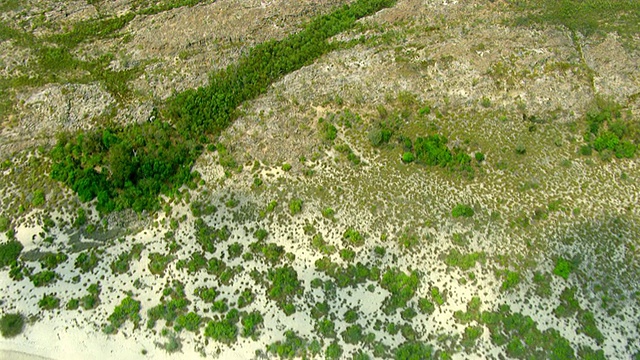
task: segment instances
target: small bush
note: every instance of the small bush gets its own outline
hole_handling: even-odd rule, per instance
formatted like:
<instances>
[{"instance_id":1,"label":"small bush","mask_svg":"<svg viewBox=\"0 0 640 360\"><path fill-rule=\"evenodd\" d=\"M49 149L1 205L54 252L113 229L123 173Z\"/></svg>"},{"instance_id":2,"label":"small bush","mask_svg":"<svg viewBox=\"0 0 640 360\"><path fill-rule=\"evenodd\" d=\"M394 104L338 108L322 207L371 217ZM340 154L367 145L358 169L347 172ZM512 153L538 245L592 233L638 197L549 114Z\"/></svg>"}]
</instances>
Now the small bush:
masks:
<instances>
[{"instance_id":1,"label":"small bush","mask_svg":"<svg viewBox=\"0 0 640 360\"><path fill-rule=\"evenodd\" d=\"M558 258L556 261L556 264L553 271L554 274L561 277L566 280L567 280L569 276L573 269L573 264L569 261L562 258Z\"/></svg>"},{"instance_id":2,"label":"small bush","mask_svg":"<svg viewBox=\"0 0 640 360\"><path fill-rule=\"evenodd\" d=\"M402 162L406 163L410 163L414 161L415 159L415 157L413 153L411 152L404 152L402 156Z\"/></svg>"},{"instance_id":3,"label":"small bush","mask_svg":"<svg viewBox=\"0 0 640 360\"><path fill-rule=\"evenodd\" d=\"M293 198L289 203L289 208L291 215L295 215L301 213L303 204L302 200L298 198Z\"/></svg>"},{"instance_id":4,"label":"small bush","mask_svg":"<svg viewBox=\"0 0 640 360\"><path fill-rule=\"evenodd\" d=\"M580 147L580 154L584 156L591 156L592 154L592 147L589 145L584 145Z\"/></svg>"},{"instance_id":5,"label":"small bush","mask_svg":"<svg viewBox=\"0 0 640 360\"><path fill-rule=\"evenodd\" d=\"M14 264L17 260L20 254L23 249L23 245L18 241L9 241L0 245L0 268Z\"/></svg>"},{"instance_id":6,"label":"small bush","mask_svg":"<svg viewBox=\"0 0 640 360\"><path fill-rule=\"evenodd\" d=\"M290 171L292 167L289 163L285 163L282 165L282 169L286 172Z\"/></svg>"},{"instance_id":7,"label":"small bush","mask_svg":"<svg viewBox=\"0 0 640 360\"><path fill-rule=\"evenodd\" d=\"M526 147L522 144L518 144L515 149L516 154L520 155L524 155L526 152Z\"/></svg>"},{"instance_id":8,"label":"small bush","mask_svg":"<svg viewBox=\"0 0 640 360\"><path fill-rule=\"evenodd\" d=\"M60 299L58 298L53 294L45 294L42 299L39 300L38 305L41 309L46 310L52 310L58 308L60 304Z\"/></svg>"},{"instance_id":9,"label":"small bush","mask_svg":"<svg viewBox=\"0 0 640 360\"><path fill-rule=\"evenodd\" d=\"M20 313L5 313L0 319L0 332L4 338L11 338L16 336L22 333L24 329L25 321L24 316Z\"/></svg>"},{"instance_id":10,"label":"small bush","mask_svg":"<svg viewBox=\"0 0 640 360\"><path fill-rule=\"evenodd\" d=\"M452 210L452 216L457 218L458 217L471 217L475 214L473 208L467 205L463 204L457 204Z\"/></svg>"},{"instance_id":11,"label":"small bush","mask_svg":"<svg viewBox=\"0 0 640 360\"><path fill-rule=\"evenodd\" d=\"M485 160L485 155L481 152L476 152L475 154L475 158L477 162L481 162Z\"/></svg>"}]
</instances>

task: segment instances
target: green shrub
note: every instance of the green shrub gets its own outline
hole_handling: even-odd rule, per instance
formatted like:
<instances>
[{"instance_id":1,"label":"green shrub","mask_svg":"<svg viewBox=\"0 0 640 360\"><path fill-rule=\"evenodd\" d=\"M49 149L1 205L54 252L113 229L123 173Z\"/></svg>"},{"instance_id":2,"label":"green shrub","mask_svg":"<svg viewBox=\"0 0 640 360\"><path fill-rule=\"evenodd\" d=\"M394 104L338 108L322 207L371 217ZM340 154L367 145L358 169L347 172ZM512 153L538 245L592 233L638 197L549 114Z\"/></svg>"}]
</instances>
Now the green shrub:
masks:
<instances>
[{"instance_id":1,"label":"green shrub","mask_svg":"<svg viewBox=\"0 0 640 360\"><path fill-rule=\"evenodd\" d=\"M413 153L411 152L404 152L402 156L402 162L406 163L410 163L414 161L415 159L415 157Z\"/></svg>"},{"instance_id":2,"label":"green shrub","mask_svg":"<svg viewBox=\"0 0 640 360\"><path fill-rule=\"evenodd\" d=\"M44 310L51 310L56 309L59 307L60 303L60 299L55 296L55 294L46 294L39 300L38 305L39 307Z\"/></svg>"},{"instance_id":3,"label":"green shrub","mask_svg":"<svg viewBox=\"0 0 640 360\"><path fill-rule=\"evenodd\" d=\"M64 262L69 258L66 254L62 253L52 254L54 253L46 253L40 260L42 267L51 270L55 269L60 264Z\"/></svg>"},{"instance_id":4,"label":"green shrub","mask_svg":"<svg viewBox=\"0 0 640 360\"><path fill-rule=\"evenodd\" d=\"M449 140L445 137L437 134L435 135L431 135L425 138L420 137L416 138L415 145L414 143L415 156L418 161L430 166L436 166L434 165L444 166L448 165L453 159L453 155L446 145Z\"/></svg>"},{"instance_id":5,"label":"green shrub","mask_svg":"<svg viewBox=\"0 0 640 360\"><path fill-rule=\"evenodd\" d=\"M10 226L10 219L5 216L0 216L0 232L4 232L8 230Z\"/></svg>"},{"instance_id":6,"label":"green shrub","mask_svg":"<svg viewBox=\"0 0 640 360\"><path fill-rule=\"evenodd\" d=\"M475 214L473 208L465 204L457 204L452 210L452 216L457 218L458 217L471 217Z\"/></svg>"},{"instance_id":7,"label":"green shrub","mask_svg":"<svg viewBox=\"0 0 640 360\"><path fill-rule=\"evenodd\" d=\"M282 165L282 169L286 172L290 171L292 167L289 163L285 163Z\"/></svg>"},{"instance_id":8,"label":"green shrub","mask_svg":"<svg viewBox=\"0 0 640 360\"><path fill-rule=\"evenodd\" d=\"M159 275L163 276L166 269L169 263L175 259L175 257L171 255L163 255L159 253L150 253L148 256L150 261L148 267L150 272L155 275Z\"/></svg>"},{"instance_id":9,"label":"green shrub","mask_svg":"<svg viewBox=\"0 0 640 360\"><path fill-rule=\"evenodd\" d=\"M329 360L340 359L343 353L343 349L342 348L337 342L333 342L326 348L325 353L325 358Z\"/></svg>"},{"instance_id":10,"label":"green shrub","mask_svg":"<svg viewBox=\"0 0 640 360\"><path fill-rule=\"evenodd\" d=\"M580 154L584 156L591 156L592 154L592 147L589 145L584 145L580 147Z\"/></svg>"},{"instance_id":11,"label":"green shrub","mask_svg":"<svg viewBox=\"0 0 640 360\"><path fill-rule=\"evenodd\" d=\"M572 262L562 258L557 258L555 266L553 272L554 274L563 278L567 280L570 274L573 270L573 266Z\"/></svg>"},{"instance_id":12,"label":"green shrub","mask_svg":"<svg viewBox=\"0 0 640 360\"><path fill-rule=\"evenodd\" d=\"M36 190L33 195L32 202L33 206L37 207L43 205L45 202L45 196L43 191L41 190Z\"/></svg>"},{"instance_id":13,"label":"green shrub","mask_svg":"<svg viewBox=\"0 0 640 360\"><path fill-rule=\"evenodd\" d=\"M627 140L624 140L617 144L614 150L615 154L617 158L633 158L635 154L636 149L636 145L631 142Z\"/></svg>"},{"instance_id":14,"label":"green shrub","mask_svg":"<svg viewBox=\"0 0 640 360\"><path fill-rule=\"evenodd\" d=\"M98 264L100 260L96 254L94 250L89 252L83 252L78 255L75 261L74 266L84 273L91 272Z\"/></svg>"},{"instance_id":15,"label":"green shrub","mask_svg":"<svg viewBox=\"0 0 640 360\"><path fill-rule=\"evenodd\" d=\"M343 235L343 239L345 239L346 240L348 244L355 246L360 246L364 245L364 236L361 234L356 230L352 228L348 228Z\"/></svg>"},{"instance_id":16,"label":"green shrub","mask_svg":"<svg viewBox=\"0 0 640 360\"><path fill-rule=\"evenodd\" d=\"M600 152L606 149L613 151L619 144L620 140L615 134L609 131L606 131L595 139L593 143L594 149Z\"/></svg>"},{"instance_id":17,"label":"green shrub","mask_svg":"<svg viewBox=\"0 0 640 360\"><path fill-rule=\"evenodd\" d=\"M19 241L12 240L7 242L0 244L0 268L4 268L5 266L9 266L15 263L20 255L20 254L24 247Z\"/></svg>"},{"instance_id":18,"label":"green shrub","mask_svg":"<svg viewBox=\"0 0 640 360\"><path fill-rule=\"evenodd\" d=\"M345 249L341 249L339 252L340 257L344 260L347 261L352 261L355 259L356 253L356 252L350 249L346 248Z\"/></svg>"},{"instance_id":19,"label":"green shrub","mask_svg":"<svg viewBox=\"0 0 640 360\"><path fill-rule=\"evenodd\" d=\"M24 316L20 313L4 313L0 320L0 332L4 338L11 338L15 337L23 332L25 324L25 320Z\"/></svg>"},{"instance_id":20,"label":"green shrub","mask_svg":"<svg viewBox=\"0 0 640 360\"><path fill-rule=\"evenodd\" d=\"M125 297L119 305L115 307L114 311L112 313L107 319L109 322L113 331L115 331L123 324L128 320L132 321L134 323L134 327L137 328L141 319L139 313L141 308L141 304L139 301L135 300L129 296Z\"/></svg>"},{"instance_id":21,"label":"green shrub","mask_svg":"<svg viewBox=\"0 0 640 360\"><path fill-rule=\"evenodd\" d=\"M399 346L394 352L394 359L399 360L431 359L433 350L431 346L421 342L409 341L411 342L406 342Z\"/></svg>"},{"instance_id":22,"label":"green shrub","mask_svg":"<svg viewBox=\"0 0 640 360\"><path fill-rule=\"evenodd\" d=\"M42 271L34 274L30 276L30 279L36 288L37 287L46 286L53 283L57 280L58 277L56 273L52 271L48 270L44 271Z\"/></svg>"},{"instance_id":23,"label":"green shrub","mask_svg":"<svg viewBox=\"0 0 640 360\"><path fill-rule=\"evenodd\" d=\"M303 204L302 200L298 198L293 198L289 203L289 210L291 214L291 215L295 215L301 213Z\"/></svg>"},{"instance_id":24,"label":"green shrub","mask_svg":"<svg viewBox=\"0 0 640 360\"><path fill-rule=\"evenodd\" d=\"M236 324L226 319L218 320L210 321L207 325L205 329L205 336L213 339L223 343L230 344L236 342L238 333L238 328Z\"/></svg>"},{"instance_id":25,"label":"green shrub","mask_svg":"<svg viewBox=\"0 0 640 360\"><path fill-rule=\"evenodd\" d=\"M524 155L526 152L526 148L524 144L518 144L515 149L516 154L520 155Z\"/></svg>"},{"instance_id":26,"label":"green shrub","mask_svg":"<svg viewBox=\"0 0 640 360\"><path fill-rule=\"evenodd\" d=\"M253 337L257 335L259 329L262 325L264 320L262 315L258 311L254 311L250 313L244 313L241 320L242 330L241 336L246 337Z\"/></svg>"}]
</instances>

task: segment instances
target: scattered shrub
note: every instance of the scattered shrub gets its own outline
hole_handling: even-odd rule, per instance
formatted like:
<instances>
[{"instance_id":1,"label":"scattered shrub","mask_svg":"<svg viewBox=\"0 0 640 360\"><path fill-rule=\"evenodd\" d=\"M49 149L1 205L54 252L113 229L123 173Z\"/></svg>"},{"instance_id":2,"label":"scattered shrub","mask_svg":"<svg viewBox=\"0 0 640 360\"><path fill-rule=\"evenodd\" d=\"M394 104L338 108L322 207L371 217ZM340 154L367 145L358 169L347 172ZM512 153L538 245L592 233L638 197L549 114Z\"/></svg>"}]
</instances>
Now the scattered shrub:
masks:
<instances>
[{"instance_id":1,"label":"scattered shrub","mask_svg":"<svg viewBox=\"0 0 640 360\"><path fill-rule=\"evenodd\" d=\"M289 203L289 210L291 214L291 215L295 215L301 213L303 204L302 200L298 198L293 198Z\"/></svg>"},{"instance_id":2,"label":"scattered shrub","mask_svg":"<svg viewBox=\"0 0 640 360\"><path fill-rule=\"evenodd\" d=\"M23 245L18 241L13 240L0 244L0 268L14 264L17 260L21 253L23 249Z\"/></svg>"},{"instance_id":3,"label":"scattered shrub","mask_svg":"<svg viewBox=\"0 0 640 360\"><path fill-rule=\"evenodd\" d=\"M39 307L44 310L52 310L58 308L60 304L60 299L55 296L55 294L46 294L39 300L38 305Z\"/></svg>"},{"instance_id":4,"label":"scattered shrub","mask_svg":"<svg viewBox=\"0 0 640 360\"><path fill-rule=\"evenodd\" d=\"M457 204L452 210L452 216L457 218L458 217L471 217L475 214L473 208L465 204Z\"/></svg>"},{"instance_id":5,"label":"scattered shrub","mask_svg":"<svg viewBox=\"0 0 640 360\"><path fill-rule=\"evenodd\" d=\"M15 337L23 332L25 324L25 320L24 316L20 313L5 313L0 319L0 332L4 338L11 338Z\"/></svg>"},{"instance_id":6,"label":"scattered shrub","mask_svg":"<svg viewBox=\"0 0 640 360\"><path fill-rule=\"evenodd\" d=\"M555 266L553 272L554 274L563 278L567 280L570 274L573 270L573 266L572 262L567 260L563 258L557 258Z\"/></svg>"},{"instance_id":7,"label":"scattered shrub","mask_svg":"<svg viewBox=\"0 0 640 360\"><path fill-rule=\"evenodd\" d=\"M415 157L413 153L411 152L404 152L402 156L402 162L406 163L410 163L414 161L415 159Z\"/></svg>"}]
</instances>

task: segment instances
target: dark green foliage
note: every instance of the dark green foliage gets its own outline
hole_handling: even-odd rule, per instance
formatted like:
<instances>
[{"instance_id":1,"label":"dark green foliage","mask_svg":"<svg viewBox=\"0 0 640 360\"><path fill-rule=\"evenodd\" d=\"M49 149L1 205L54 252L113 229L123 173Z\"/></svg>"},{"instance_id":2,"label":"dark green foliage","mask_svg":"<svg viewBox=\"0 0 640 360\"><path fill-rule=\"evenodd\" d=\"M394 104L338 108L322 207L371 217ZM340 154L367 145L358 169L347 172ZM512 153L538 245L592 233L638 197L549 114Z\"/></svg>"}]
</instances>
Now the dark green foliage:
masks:
<instances>
[{"instance_id":1,"label":"dark green foliage","mask_svg":"<svg viewBox=\"0 0 640 360\"><path fill-rule=\"evenodd\" d=\"M420 298L418 301L418 308L422 314L430 314L434 312L435 311L435 307L434 305L429 299L425 297L426 298Z\"/></svg>"},{"instance_id":2,"label":"dark green foliage","mask_svg":"<svg viewBox=\"0 0 640 360\"><path fill-rule=\"evenodd\" d=\"M394 352L394 359L399 360L426 360L432 358L432 347L424 343L420 342L406 342L399 346Z\"/></svg>"},{"instance_id":3,"label":"dark green foliage","mask_svg":"<svg viewBox=\"0 0 640 360\"><path fill-rule=\"evenodd\" d=\"M343 350L341 346L336 342L332 342L327 348L325 351L325 358L335 360L340 359L343 353Z\"/></svg>"},{"instance_id":4,"label":"dark green foliage","mask_svg":"<svg viewBox=\"0 0 640 360\"><path fill-rule=\"evenodd\" d=\"M281 308L287 303L291 302L294 297L301 295L304 289L298 279L298 275L295 269L290 266L286 266L268 270L267 278L271 283L268 289L268 297L278 303Z\"/></svg>"},{"instance_id":5,"label":"dark green foliage","mask_svg":"<svg viewBox=\"0 0 640 360\"><path fill-rule=\"evenodd\" d=\"M207 325L205 329L205 336L206 336L223 343L230 344L236 342L238 333L238 329L237 325L233 322L227 319L219 320L210 321Z\"/></svg>"},{"instance_id":6,"label":"dark green foliage","mask_svg":"<svg viewBox=\"0 0 640 360\"><path fill-rule=\"evenodd\" d=\"M23 249L23 245L18 241L14 240L0 244L0 268L14 264L17 260L20 254Z\"/></svg>"},{"instance_id":7,"label":"dark green foliage","mask_svg":"<svg viewBox=\"0 0 640 360\"><path fill-rule=\"evenodd\" d=\"M485 155L481 152L476 152L475 155L474 155L477 162L481 162L485 160Z\"/></svg>"},{"instance_id":8,"label":"dark green foliage","mask_svg":"<svg viewBox=\"0 0 640 360\"><path fill-rule=\"evenodd\" d=\"M468 205L464 204L458 204L453 208L451 213L453 217L471 217L474 215L474 211L472 207Z\"/></svg>"},{"instance_id":9,"label":"dark green foliage","mask_svg":"<svg viewBox=\"0 0 640 360\"><path fill-rule=\"evenodd\" d=\"M319 320L316 324L315 328L318 334L325 338L335 338L336 334L335 329L335 322L327 318L323 319Z\"/></svg>"},{"instance_id":10,"label":"dark green foliage","mask_svg":"<svg viewBox=\"0 0 640 360\"><path fill-rule=\"evenodd\" d=\"M40 260L42 267L51 270L55 269L58 265L64 262L69 258L66 254L62 253L52 254L54 253L46 253Z\"/></svg>"},{"instance_id":11,"label":"dark green foliage","mask_svg":"<svg viewBox=\"0 0 640 360\"><path fill-rule=\"evenodd\" d=\"M526 148L524 144L517 144L515 149L515 153L519 155L524 155L526 152Z\"/></svg>"},{"instance_id":12,"label":"dark green foliage","mask_svg":"<svg viewBox=\"0 0 640 360\"><path fill-rule=\"evenodd\" d=\"M580 147L580 154L584 156L591 156L592 154L592 147L589 145L584 145Z\"/></svg>"},{"instance_id":13,"label":"dark green foliage","mask_svg":"<svg viewBox=\"0 0 640 360\"><path fill-rule=\"evenodd\" d=\"M516 287L520 282L520 275L518 272L514 272L509 270L504 270L503 273L504 280L501 286L501 290L503 291L507 291L512 289Z\"/></svg>"},{"instance_id":14,"label":"dark green foliage","mask_svg":"<svg viewBox=\"0 0 640 360\"><path fill-rule=\"evenodd\" d=\"M191 255L188 261L181 258L176 264L176 269L180 270L186 268L189 274L194 274L203 269L208 267L208 261L202 252L195 252L191 254Z\"/></svg>"},{"instance_id":15,"label":"dark green foliage","mask_svg":"<svg viewBox=\"0 0 640 360\"><path fill-rule=\"evenodd\" d=\"M282 359L291 359L297 357L301 357L305 351L307 344L307 340L299 336L292 330L288 330L284 332L285 338L283 341L279 340L271 344L267 345L267 351L272 354L276 355Z\"/></svg>"},{"instance_id":16,"label":"dark green foliage","mask_svg":"<svg viewBox=\"0 0 640 360\"><path fill-rule=\"evenodd\" d=\"M583 333L588 336L594 339L598 345L602 345L604 341L604 337L598 328L593 313L589 311L585 311L578 316L578 320L581 326L578 330L579 333Z\"/></svg>"},{"instance_id":17,"label":"dark green foliage","mask_svg":"<svg viewBox=\"0 0 640 360\"><path fill-rule=\"evenodd\" d=\"M180 315L176 318L174 328L175 332L184 329L191 332L198 332L202 322L202 318L197 314L193 312L188 312L190 313Z\"/></svg>"},{"instance_id":18,"label":"dark green foliage","mask_svg":"<svg viewBox=\"0 0 640 360\"><path fill-rule=\"evenodd\" d=\"M225 241L229 238L230 234L229 230L225 226L219 229L215 229L207 224L206 224L204 220L200 218L195 220L196 238L197 242L202 246L203 251L207 252L212 253L216 251L215 244L218 242Z\"/></svg>"},{"instance_id":19,"label":"dark green foliage","mask_svg":"<svg viewBox=\"0 0 640 360\"><path fill-rule=\"evenodd\" d=\"M36 288L37 287L46 286L53 283L57 280L58 276L55 272L49 270L45 270L31 275L30 279Z\"/></svg>"},{"instance_id":20,"label":"dark green foliage","mask_svg":"<svg viewBox=\"0 0 640 360\"><path fill-rule=\"evenodd\" d=\"M263 317L258 311L254 311L250 313L244 313L241 319L242 331L241 336L246 337L255 337L258 333L258 329L262 326L263 322Z\"/></svg>"},{"instance_id":21,"label":"dark green foliage","mask_svg":"<svg viewBox=\"0 0 640 360\"><path fill-rule=\"evenodd\" d=\"M158 319L164 319L169 326L175 321L178 316L187 314L187 307L190 303L190 301L186 299L186 295L184 291L184 285L178 281L173 281L173 285L164 289L160 304L154 307L150 308L147 312L148 319L147 324L147 328L154 328Z\"/></svg>"},{"instance_id":22,"label":"dark green foliage","mask_svg":"<svg viewBox=\"0 0 640 360\"><path fill-rule=\"evenodd\" d=\"M70 299L66 306L66 309L69 310L76 310L79 308L80 304L79 299L75 298L71 299Z\"/></svg>"},{"instance_id":23,"label":"dark green foliage","mask_svg":"<svg viewBox=\"0 0 640 360\"><path fill-rule=\"evenodd\" d=\"M356 324L354 325L349 325L342 333L342 338L347 344L351 344L355 345L359 343L363 340L364 336L362 326Z\"/></svg>"},{"instance_id":24,"label":"dark green foliage","mask_svg":"<svg viewBox=\"0 0 640 360\"><path fill-rule=\"evenodd\" d=\"M293 198L289 203L289 210L292 216L300 213L302 211L302 207L303 203L301 199L295 198Z\"/></svg>"},{"instance_id":25,"label":"dark green foliage","mask_svg":"<svg viewBox=\"0 0 640 360\"><path fill-rule=\"evenodd\" d=\"M574 315L577 313L582 311L578 301L575 297L576 288L565 288L560 296L560 304L554 311L555 315L559 317L569 317Z\"/></svg>"},{"instance_id":26,"label":"dark green foliage","mask_svg":"<svg viewBox=\"0 0 640 360\"><path fill-rule=\"evenodd\" d=\"M121 253L110 265L113 274L121 274L126 273L129 269L131 260L136 259L140 259L141 252L145 247L141 244L134 244L130 252Z\"/></svg>"},{"instance_id":27,"label":"dark green foliage","mask_svg":"<svg viewBox=\"0 0 640 360\"><path fill-rule=\"evenodd\" d=\"M487 255L483 252L476 252L464 255L454 248L449 253L445 258L444 261L448 266L454 266L459 268L464 271L468 270L474 267L477 261L478 262L484 263Z\"/></svg>"},{"instance_id":28,"label":"dark green foliage","mask_svg":"<svg viewBox=\"0 0 640 360\"><path fill-rule=\"evenodd\" d=\"M39 307L44 310L50 310L57 309L60 305L60 299L55 296L55 294L46 294L39 300L38 305Z\"/></svg>"},{"instance_id":29,"label":"dark green foliage","mask_svg":"<svg viewBox=\"0 0 640 360\"><path fill-rule=\"evenodd\" d=\"M247 289L243 290L238 299L237 304L238 308L242 308L247 306L251 304L255 299L255 295L251 290L250 288L245 288Z\"/></svg>"},{"instance_id":30,"label":"dark green foliage","mask_svg":"<svg viewBox=\"0 0 640 360\"><path fill-rule=\"evenodd\" d=\"M511 313L510 308L506 305L502 305L498 312L483 312L480 318L480 322L488 327L491 335L491 340L495 346L502 346L506 345L506 352L509 357L520 359L540 359L544 358L555 359L575 359L575 354L567 339L563 338L557 330L551 328L542 332L537 328L537 324L528 316L524 316L518 313Z\"/></svg>"},{"instance_id":31,"label":"dark green foliage","mask_svg":"<svg viewBox=\"0 0 640 360\"><path fill-rule=\"evenodd\" d=\"M320 118L318 122L319 129L322 139L330 142L336 139L337 135L337 129L333 124L328 121L327 121L322 118Z\"/></svg>"},{"instance_id":32,"label":"dark green foliage","mask_svg":"<svg viewBox=\"0 0 640 360\"><path fill-rule=\"evenodd\" d=\"M417 290L420 281L416 272L412 272L408 275L397 268L392 268L385 272L380 283L383 288L389 291L392 294L384 300L384 310L387 314L395 312L398 308L406 306L406 304L414 295Z\"/></svg>"},{"instance_id":33,"label":"dark green foliage","mask_svg":"<svg viewBox=\"0 0 640 360\"><path fill-rule=\"evenodd\" d=\"M431 135L425 138L419 137L415 139L414 146L415 154L418 161L427 165L432 166L438 165L443 167L449 164L453 159L452 153L446 145L448 141L446 137L436 134L435 135Z\"/></svg>"},{"instance_id":34,"label":"dark green foliage","mask_svg":"<svg viewBox=\"0 0 640 360\"><path fill-rule=\"evenodd\" d=\"M201 299L206 303L213 303L218 295L217 291L213 288L199 287L194 290L194 295L195 295Z\"/></svg>"},{"instance_id":35,"label":"dark green foliage","mask_svg":"<svg viewBox=\"0 0 640 360\"><path fill-rule=\"evenodd\" d=\"M393 134L393 131L383 126L379 127L371 130L368 134L368 138L372 146L376 147L380 146L389 142Z\"/></svg>"},{"instance_id":36,"label":"dark green foliage","mask_svg":"<svg viewBox=\"0 0 640 360\"><path fill-rule=\"evenodd\" d=\"M414 317L418 315L416 311L411 307L408 307L401 311L401 318L407 321L411 321Z\"/></svg>"},{"instance_id":37,"label":"dark green foliage","mask_svg":"<svg viewBox=\"0 0 640 360\"><path fill-rule=\"evenodd\" d=\"M273 265L278 264L282 259L286 253L283 246L277 245L274 243L266 243L259 241L256 242L249 244L249 247L253 253L263 256L266 261Z\"/></svg>"},{"instance_id":38,"label":"dark green foliage","mask_svg":"<svg viewBox=\"0 0 640 360\"><path fill-rule=\"evenodd\" d=\"M4 313L0 319L0 332L4 338L11 338L15 337L23 332L25 323L25 317L20 313Z\"/></svg>"},{"instance_id":39,"label":"dark green foliage","mask_svg":"<svg viewBox=\"0 0 640 360\"><path fill-rule=\"evenodd\" d=\"M163 255L159 253L150 253L148 256L150 261L148 265L148 268L151 273L155 275L159 275L163 276L167 266L170 262L174 260L175 257L171 255Z\"/></svg>"},{"instance_id":40,"label":"dark green foliage","mask_svg":"<svg viewBox=\"0 0 640 360\"><path fill-rule=\"evenodd\" d=\"M350 324L353 323L358 320L359 316L358 311L354 309L350 309L345 312L344 317L345 321Z\"/></svg>"},{"instance_id":41,"label":"dark green foliage","mask_svg":"<svg viewBox=\"0 0 640 360\"><path fill-rule=\"evenodd\" d=\"M415 157L413 153L411 152L404 152L402 156L402 162L406 163L410 163L414 161L415 159Z\"/></svg>"},{"instance_id":42,"label":"dark green foliage","mask_svg":"<svg viewBox=\"0 0 640 360\"><path fill-rule=\"evenodd\" d=\"M0 216L0 232L4 232L8 230L9 230L11 224L10 219L4 216ZM0 244L0 249L1 249L2 244L1 246ZM0 255L2 253L0 250Z\"/></svg>"},{"instance_id":43,"label":"dark green foliage","mask_svg":"<svg viewBox=\"0 0 640 360\"><path fill-rule=\"evenodd\" d=\"M75 261L74 266L79 269L83 273L91 272L98 264L99 260L100 260L94 251L87 252L83 252L78 255Z\"/></svg>"},{"instance_id":44,"label":"dark green foliage","mask_svg":"<svg viewBox=\"0 0 640 360\"><path fill-rule=\"evenodd\" d=\"M359 262L355 264L347 264L344 268L333 262L328 257L324 257L315 261L316 270L323 272L327 275L335 280L335 283L338 287L343 288L349 286L355 286L364 283L368 280L373 281L377 281L380 276L380 270L376 267L370 268Z\"/></svg>"},{"instance_id":45,"label":"dark green foliage","mask_svg":"<svg viewBox=\"0 0 640 360\"><path fill-rule=\"evenodd\" d=\"M165 193L191 180L190 168L200 151L196 149L195 144L181 137L169 126L159 121L150 123L134 124L118 129L107 129L78 134L75 138L61 137L50 155L54 162L51 173L52 178L65 183L77 192L82 201L88 201L97 197L97 209L104 212L132 208L137 211L157 208L157 194Z\"/></svg>"},{"instance_id":46,"label":"dark green foliage","mask_svg":"<svg viewBox=\"0 0 640 360\"><path fill-rule=\"evenodd\" d=\"M341 249L339 252L340 257L344 260L349 262L354 260L356 255L356 252L351 249L345 248L346 249Z\"/></svg>"},{"instance_id":47,"label":"dark green foliage","mask_svg":"<svg viewBox=\"0 0 640 360\"><path fill-rule=\"evenodd\" d=\"M128 296L121 301L120 305L116 306L112 314L107 319L111 325L111 329L115 331L123 324L128 320L132 321L134 323L134 327L137 328L141 319L139 313L141 308L141 304L139 301L135 300L129 296Z\"/></svg>"},{"instance_id":48,"label":"dark green foliage","mask_svg":"<svg viewBox=\"0 0 640 360\"><path fill-rule=\"evenodd\" d=\"M563 278L567 280L574 268L574 266L572 262L562 258L558 258L556 261L556 264L553 271L554 274Z\"/></svg>"},{"instance_id":49,"label":"dark green foliage","mask_svg":"<svg viewBox=\"0 0 640 360\"><path fill-rule=\"evenodd\" d=\"M346 240L348 244L355 246L360 246L364 245L364 236L361 234L356 230L352 228L348 228L345 232L342 238Z\"/></svg>"}]
</instances>

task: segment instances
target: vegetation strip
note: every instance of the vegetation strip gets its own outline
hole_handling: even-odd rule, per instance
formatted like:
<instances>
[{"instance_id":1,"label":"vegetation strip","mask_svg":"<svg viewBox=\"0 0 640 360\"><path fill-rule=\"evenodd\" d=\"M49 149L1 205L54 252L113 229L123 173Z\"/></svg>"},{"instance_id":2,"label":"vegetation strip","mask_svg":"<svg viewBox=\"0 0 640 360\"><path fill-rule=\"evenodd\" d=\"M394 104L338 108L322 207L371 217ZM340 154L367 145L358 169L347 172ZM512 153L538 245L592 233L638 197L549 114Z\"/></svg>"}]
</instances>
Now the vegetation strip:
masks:
<instances>
[{"instance_id":1,"label":"vegetation strip","mask_svg":"<svg viewBox=\"0 0 640 360\"><path fill-rule=\"evenodd\" d=\"M62 135L51 154L54 163L51 174L52 178L63 182L76 191L83 202L97 198L97 209L103 212L132 208L137 211L155 209L158 204L157 196L161 193L168 194L194 178L190 168L203 149L201 143L206 143L231 124L237 115L235 109L244 102L266 92L269 85L283 76L308 64L337 46L328 42L329 38L354 26L356 20L395 4L390 0L361 0L313 20L300 32L279 41L270 41L256 46L243 59L221 71L212 74L208 86L178 94L170 100L160 117L164 119L120 127L115 126L80 133L73 136Z\"/></svg>"}]
</instances>

